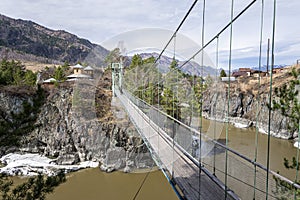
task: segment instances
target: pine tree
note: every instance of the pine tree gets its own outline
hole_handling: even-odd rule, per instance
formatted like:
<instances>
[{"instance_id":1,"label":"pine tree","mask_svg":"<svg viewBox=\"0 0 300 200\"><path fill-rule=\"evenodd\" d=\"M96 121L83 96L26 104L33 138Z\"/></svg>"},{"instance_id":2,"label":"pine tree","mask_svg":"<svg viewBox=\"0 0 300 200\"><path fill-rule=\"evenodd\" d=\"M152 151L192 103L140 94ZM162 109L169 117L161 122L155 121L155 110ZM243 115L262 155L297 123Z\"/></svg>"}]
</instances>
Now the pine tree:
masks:
<instances>
[{"instance_id":1,"label":"pine tree","mask_svg":"<svg viewBox=\"0 0 300 200\"><path fill-rule=\"evenodd\" d=\"M15 186L12 190L13 183L6 175L2 174L0 174L0 192L2 195L2 200L34 200L32 199L38 200L42 200L46 199L46 194L53 192L54 188L67 180L63 171L61 171L55 176L50 176L46 178L43 175L39 174L39 175L35 177L30 177L25 183Z\"/></svg>"},{"instance_id":2,"label":"pine tree","mask_svg":"<svg viewBox=\"0 0 300 200\"><path fill-rule=\"evenodd\" d=\"M283 85L279 88L275 88L274 91L276 97L273 100L273 105L272 109L275 110L280 110L282 115L287 117L289 120L288 128L291 134L291 138L294 132L298 131L299 127L300 115L300 103L298 99L299 97L299 90L300 82L299 77L300 73L300 69L298 69L298 72L294 67L291 73L291 74L294 78L295 79L289 81L288 83Z\"/></svg>"},{"instance_id":3,"label":"pine tree","mask_svg":"<svg viewBox=\"0 0 300 200\"><path fill-rule=\"evenodd\" d=\"M227 75L224 69L222 69L220 73L220 78L225 77L227 77Z\"/></svg>"},{"instance_id":4,"label":"pine tree","mask_svg":"<svg viewBox=\"0 0 300 200\"><path fill-rule=\"evenodd\" d=\"M25 84L29 86L31 86L35 85L37 78L37 76L35 72L34 74L31 70L27 70L25 73Z\"/></svg>"},{"instance_id":5,"label":"pine tree","mask_svg":"<svg viewBox=\"0 0 300 200\"><path fill-rule=\"evenodd\" d=\"M135 54L132 58L131 63L129 67L129 69L132 69L143 65L143 60L142 58L139 54Z\"/></svg>"}]
</instances>

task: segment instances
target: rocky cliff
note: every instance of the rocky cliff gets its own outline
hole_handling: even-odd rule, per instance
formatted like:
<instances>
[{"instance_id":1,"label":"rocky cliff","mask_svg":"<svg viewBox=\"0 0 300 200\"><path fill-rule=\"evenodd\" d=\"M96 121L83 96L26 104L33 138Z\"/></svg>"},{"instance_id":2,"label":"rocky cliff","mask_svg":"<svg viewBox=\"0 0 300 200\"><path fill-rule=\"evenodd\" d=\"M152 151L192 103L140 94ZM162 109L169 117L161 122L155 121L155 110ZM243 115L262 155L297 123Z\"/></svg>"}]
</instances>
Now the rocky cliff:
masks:
<instances>
[{"instance_id":1,"label":"rocky cliff","mask_svg":"<svg viewBox=\"0 0 300 200\"><path fill-rule=\"evenodd\" d=\"M260 92L252 86L249 86L250 89L243 89L240 82L236 82L231 84L229 105L230 106L229 113L229 122L239 127L247 128L248 127L255 126L257 120L260 133L261 132L265 134L268 130L269 110L269 102L268 85L266 84L261 86ZM205 117L211 119L215 118L220 121L226 121L228 101L228 84L223 82L219 82L213 87L205 91L204 94L203 108ZM288 130L288 124L289 122L287 117L282 115L279 110L272 110L271 115L271 123L270 127L272 136L285 139L291 139L295 137L294 133L290 133ZM256 80L252 78L247 78L254 82ZM248 84L247 80L245 84Z\"/></svg>"},{"instance_id":2,"label":"rocky cliff","mask_svg":"<svg viewBox=\"0 0 300 200\"><path fill-rule=\"evenodd\" d=\"M153 162L149 153L141 138L140 138L130 122L122 111L117 102L111 100L111 92L104 86L109 87L109 84L105 83L95 85L90 82L61 85L57 88L47 90L47 96L45 102L41 107L36 121L34 130L22 138L22 142L20 147L10 148L2 148L2 154L12 151L20 150L24 152L36 152L54 158L56 163L61 164L74 164L83 161L91 160L100 162L102 170L111 171L117 169L123 169L127 171L137 168L152 166ZM1 91L0 109L8 115L12 112L22 110L22 103L25 101L29 102L33 99L30 94L23 94L21 95L13 93L9 94Z\"/></svg>"}]
</instances>

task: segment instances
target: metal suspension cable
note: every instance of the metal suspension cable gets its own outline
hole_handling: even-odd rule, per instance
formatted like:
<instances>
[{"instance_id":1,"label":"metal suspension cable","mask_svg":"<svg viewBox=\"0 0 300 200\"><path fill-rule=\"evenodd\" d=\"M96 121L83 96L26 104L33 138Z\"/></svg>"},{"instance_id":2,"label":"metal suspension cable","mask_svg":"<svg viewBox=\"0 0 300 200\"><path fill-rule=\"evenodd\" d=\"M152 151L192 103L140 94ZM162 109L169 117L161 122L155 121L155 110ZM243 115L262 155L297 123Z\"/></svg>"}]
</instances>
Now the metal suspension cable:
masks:
<instances>
[{"instance_id":1,"label":"metal suspension cable","mask_svg":"<svg viewBox=\"0 0 300 200\"><path fill-rule=\"evenodd\" d=\"M153 166L154 168L154 163L153 163L150 169L145 176L140 186L134 196L133 199L134 200L136 199L142 188L147 179L150 174L150 171L151 173Z\"/></svg>"},{"instance_id":2,"label":"metal suspension cable","mask_svg":"<svg viewBox=\"0 0 300 200\"><path fill-rule=\"evenodd\" d=\"M217 37L216 54L216 67L215 78L216 82L218 80L218 76L217 71L218 73L219 57L219 37ZM216 170L216 147L214 144L214 150L213 167L213 175L217 175L215 174ZM215 106L214 110L215 114L214 119L214 134L213 139L215 142L216 138L216 120L217 122L216 117L217 113L216 112L216 104L215 102Z\"/></svg>"},{"instance_id":3,"label":"metal suspension cable","mask_svg":"<svg viewBox=\"0 0 300 200\"><path fill-rule=\"evenodd\" d=\"M189 126L191 126L192 128L193 124L194 111L195 97L195 93L196 95L195 90L195 68L193 64L192 67L192 71L193 69L192 76L191 93L192 97L191 95L191 110ZM196 157L197 155L197 149L193 146L194 155L192 156ZM193 144L194 143L193 138L194 137L192 137L191 138L191 144ZM190 130L191 134L193 136L193 132L191 128ZM196 147L196 144L195 145Z\"/></svg>"},{"instance_id":4,"label":"metal suspension cable","mask_svg":"<svg viewBox=\"0 0 300 200\"><path fill-rule=\"evenodd\" d=\"M252 5L258 0L254 0L248 4L237 16L232 19L231 20L229 23L210 40L203 46L193 55L186 61L180 66L179 65L179 69L186 65L189 62L195 57L202 51L211 43L224 32L227 28L231 26L232 23L233 25L233 21L234 22L243 14L250 8L252 7Z\"/></svg>"},{"instance_id":5,"label":"metal suspension cable","mask_svg":"<svg viewBox=\"0 0 300 200\"><path fill-rule=\"evenodd\" d=\"M203 118L202 114L203 108L203 74L204 56L204 50L201 55L201 68L200 87L200 120L199 133L200 131L199 138L199 144L200 142L199 151L199 166L200 164L199 171L199 198L200 200L201 188L201 179L202 161L202 129L203 123L202 118ZM205 32L205 18L206 4L206 0L203 0L202 20L202 47L204 46Z\"/></svg>"},{"instance_id":6,"label":"metal suspension cable","mask_svg":"<svg viewBox=\"0 0 300 200\"><path fill-rule=\"evenodd\" d=\"M244 180L240 179L239 178L234 176L235 175L228 174L228 176L237 181L248 186L249 187L253 187L252 184ZM266 193L265 192L263 188L257 188L258 191L262 193ZM268 194L275 199L276 199L276 195L272 194ZM217 168L216 171L221 172L219 173L224 173L223 171ZM205 163L207 166L212 167L209 163Z\"/></svg>"},{"instance_id":7,"label":"metal suspension cable","mask_svg":"<svg viewBox=\"0 0 300 200\"><path fill-rule=\"evenodd\" d=\"M269 157L270 141L270 132L271 116L271 108L269 108L268 121L268 133L267 150L267 168L266 187L266 199L268 199L268 187L269 171ZM272 75L273 67L271 64L270 77L270 83L269 100L269 106L271 106L271 102L272 84L272 79L273 73ZM269 61L270 45L270 39L268 39L268 43L267 58L267 69L269 66Z\"/></svg>"},{"instance_id":8,"label":"metal suspension cable","mask_svg":"<svg viewBox=\"0 0 300 200\"><path fill-rule=\"evenodd\" d=\"M158 63L157 62L160 58L164 52L171 42L174 37L176 37L176 35L179 30L189 15L198 1L199 0L195 0L190 8L184 17L181 21L179 25L169 40L161 52L157 58L154 63Z\"/></svg>"},{"instance_id":9,"label":"metal suspension cable","mask_svg":"<svg viewBox=\"0 0 300 200\"><path fill-rule=\"evenodd\" d=\"M177 69L181 69L183 67L189 62L193 59L202 51L217 38L235 21L241 16L250 8L254 5L253 4L258 0L254 0L248 4L239 14L235 17L224 27L208 42L203 46L192 56L186 61L184 63L177 67ZM162 82L164 79L164 78L160 81ZM173 38L173 34L172 37L170 38Z\"/></svg>"},{"instance_id":10,"label":"metal suspension cable","mask_svg":"<svg viewBox=\"0 0 300 200\"><path fill-rule=\"evenodd\" d=\"M176 117L179 121L180 120L179 113L179 103L180 105L179 96L179 88L178 83L179 85L178 69L176 72ZM175 132L173 140L173 153L175 153L175 137L178 131L178 127L179 128L176 124L175 122ZM174 48L175 49L176 43L176 38L175 36ZM175 50L174 51L174 56L175 54ZM175 155L174 158L175 160ZM177 64L176 65L177 67ZM174 163L174 160L173 161Z\"/></svg>"},{"instance_id":11,"label":"metal suspension cable","mask_svg":"<svg viewBox=\"0 0 300 200\"><path fill-rule=\"evenodd\" d=\"M145 100L144 97L144 93L146 89L145 88L145 83L143 78L142 80L142 91L141 89L142 94L141 99Z\"/></svg>"},{"instance_id":12,"label":"metal suspension cable","mask_svg":"<svg viewBox=\"0 0 300 200\"><path fill-rule=\"evenodd\" d=\"M176 125L177 124L173 123L173 130L172 151L173 149L172 156L172 180L174 177L174 167L175 151L175 141L176 129ZM173 57L173 61L176 62L175 56L176 54L176 34L174 37L174 44ZM172 92L173 102L172 101L173 105L173 116L171 117L175 118L175 114L174 105L175 103L174 94L175 96L174 92ZM172 78L171 82L173 82L172 74L171 73L171 78ZM172 83L173 90L174 90L174 86L173 84L175 83ZM177 109L178 109L176 106L176 113L177 112L178 112ZM178 97L178 90L177 92L177 99ZM178 78L177 76L177 80L178 82ZM178 117L178 113L177 114L177 118ZM177 81L176 83L178 84ZM176 66L175 67L176 69Z\"/></svg>"},{"instance_id":13,"label":"metal suspension cable","mask_svg":"<svg viewBox=\"0 0 300 200\"><path fill-rule=\"evenodd\" d=\"M272 39L271 56L272 56L271 61L271 66L270 83L269 106L271 106L272 100L272 79L273 73L272 73L275 62L274 54L275 48L275 39L276 21L276 6L277 2L278 1L274 0L273 9L273 22L272 27L273 25L272 35ZM267 167L268 173L267 173L266 192L266 199L268 199L268 195L269 177L270 159L270 140L271 116L271 108L269 108L269 116L268 133L267 158Z\"/></svg>"},{"instance_id":14,"label":"metal suspension cable","mask_svg":"<svg viewBox=\"0 0 300 200\"><path fill-rule=\"evenodd\" d=\"M295 179L294 183L297 183L299 170L299 156L300 140L300 124L298 119L298 138L297 149L296 164L296 172ZM294 200L298 199L297 198L297 189L295 186L294 191Z\"/></svg>"},{"instance_id":15,"label":"metal suspension cable","mask_svg":"<svg viewBox=\"0 0 300 200\"><path fill-rule=\"evenodd\" d=\"M264 19L264 0L262 0L261 5L261 10L260 29L260 39L259 44L259 58L258 62L259 68L258 87L257 100L258 101L256 111L256 124L255 143L255 149L254 162L258 161L257 160L258 148L258 134L259 130L258 125L258 121L260 110L259 112L260 102L260 92L261 80L261 76L260 71L261 73L262 55L262 45L263 37ZM258 166L254 165L254 184L253 195L253 199L255 199L256 193L256 186L257 170L256 172L257 167Z\"/></svg>"},{"instance_id":16,"label":"metal suspension cable","mask_svg":"<svg viewBox=\"0 0 300 200\"><path fill-rule=\"evenodd\" d=\"M160 109L160 89L159 91L160 86L159 81L160 83L159 78L160 80L160 75L158 74L157 89L157 101L158 107L156 108ZM160 117L159 119L160 115L158 111L157 114L157 120L160 121ZM159 137L158 139L158 145L157 143L158 147L158 156L159 154L159 148L160 150L159 141ZM159 127L157 127L158 130L156 131L159 131Z\"/></svg>"},{"instance_id":17,"label":"metal suspension cable","mask_svg":"<svg viewBox=\"0 0 300 200\"><path fill-rule=\"evenodd\" d=\"M170 44L173 38L175 37L182 26L187 18L190 14L193 9L198 1L199 0L195 0L191 6L188 11L185 15L176 29L167 43L163 49L160 53L158 57L155 60L153 64L153 66L157 63L160 58ZM144 76L150 71L148 70L143 77L140 78L144 79ZM130 89L133 90L133 88Z\"/></svg>"},{"instance_id":18,"label":"metal suspension cable","mask_svg":"<svg viewBox=\"0 0 300 200\"><path fill-rule=\"evenodd\" d=\"M254 0L248 4L239 14L235 17L222 29L208 42L203 46L202 46L200 50L199 50L191 57L181 65L178 67L177 68L177 69L181 69L184 66L189 62L202 51L220 35L235 21L242 15L250 8L254 5L253 4L258 0ZM187 13L184 18L181 22L165 47L160 54L160 55L155 61L154 65L155 65L167 47L170 43L173 38L175 33L177 33L190 13L196 4L197 2L197 0L194 1L194 2ZM130 90L133 90L135 88L130 88ZM160 82L161 82L165 79L163 78ZM146 72L144 76L148 73ZM141 77L142 79L145 77Z\"/></svg>"},{"instance_id":19,"label":"metal suspension cable","mask_svg":"<svg viewBox=\"0 0 300 200\"><path fill-rule=\"evenodd\" d=\"M208 42L202 47L186 61L184 63L177 67L177 69L181 69L183 67L193 59L202 51L209 45L217 38L234 22L241 16L250 8L252 7L255 2L257 2L257 0L254 0L248 4L239 14L235 17L220 31ZM162 82L166 79L164 78L159 82ZM129 89L132 90L133 90L133 88ZM145 77L141 77L142 79ZM173 70L175 70L174 68ZM147 74L146 72L145 74ZM172 37L173 39L173 36Z\"/></svg>"},{"instance_id":20,"label":"metal suspension cable","mask_svg":"<svg viewBox=\"0 0 300 200\"><path fill-rule=\"evenodd\" d=\"M233 29L233 23L231 23L230 26L230 35L229 54L229 70L228 75L229 73L228 86L228 95L227 110L226 129L226 147L228 147L228 143L229 127L229 119L230 101L230 91L231 73L232 57L232 53ZM227 178L228 172L228 151L226 148L225 155L226 158L225 163L225 200L227 199L228 181L228 176ZM234 6L234 0L232 0L231 3L231 21L233 20Z\"/></svg>"}]
</instances>

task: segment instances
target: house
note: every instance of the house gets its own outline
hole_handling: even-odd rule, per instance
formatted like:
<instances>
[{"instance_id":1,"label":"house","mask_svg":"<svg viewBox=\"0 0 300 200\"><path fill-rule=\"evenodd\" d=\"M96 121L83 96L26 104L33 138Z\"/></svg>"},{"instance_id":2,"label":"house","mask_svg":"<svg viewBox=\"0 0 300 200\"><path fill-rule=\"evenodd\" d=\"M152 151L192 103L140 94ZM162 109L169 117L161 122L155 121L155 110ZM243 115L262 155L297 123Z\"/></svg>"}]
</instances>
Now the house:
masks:
<instances>
[{"instance_id":1,"label":"house","mask_svg":"<svg viewBox=\"0 0 300 200\"><path fill-rule=\"evenodd\" d=\"M253 77L264 77L268 75L268 73L266 72L261 71L257 70L253 70L252 73Z\"/></svg>"},{"instance_id":2,"label":"house","mask_svg":"<svg viewBox=\"0 0 300 200\"><path fill-rule=\"evenodd\" d=\"M248 73L246 72L241 71L237 71L232 73L232 77L236 77L235 78L239 77L243 77L248 76Z\"/></svg>"},{"instance_id":3,"label":"house","mask_svg":"<svg viewBox=\"0 0 300 200\"><path fill-rule=\"evenodd\" d=\"M269 73L258 70L253 70L249 68L239 68L239 70L235 72L232 73L232 76L237 78L238 77L246 77L246 76L250 77L254 76L252 77L260 77L258 76L263 77L269 75L267 74Z\"/></svg>"},{"instance_id":4,"label":"house","mask_svg":"<svg viewBox=\"0 0 300 200\"><path fill-rule=\"evenodd\" d=\"M230 81L231 82L236 81L236 78L234 77L221 77L221 81L224 82L229 82Z\"/></svg>"},{"instance_id":5,"label":"house","mask_svg":"<svg viewBox=\"0 0 300 200\"><path fill-rule=\"evenodd\" d=\"M252 70L249 68L239 68L239 71L244 72L248 72Z\"/></svg>"},{"instance_id":6,"label":"house","mask_svg":"<svg viewBox=\"0 0 300 200\"><path fill-rule=\"evenodd\" d=\"M263 72L259 70L251 70L251 76L256 77L261 77L266 75L266 72Z\"/></svg>"},{"instance_id":7,"label":"house","mask_svg":"<svg viewBox=\"0 0 300 200\"><path fill-rule=\"evenodd\" d=\"M232 73L232 76L236 78L239 77L243 76L243 77L247 76L251 76L251 71L253 71L249 68L239 68L239 70L237 71Z\"/></svg>"},{"instance_id":8,"label":"house","mask_svg":"<svg viewBox=\"0 0 300 200\"><path fill-rule=\"evenodd\" d=\"M242 72L247 74L247 76L251 76L251 71L253 71L249 68L239 68L239 72Z\"/></svg>"},{"instance_id":9,"label":"house","mask_svg":"<svg viewBox=\"0 0 300 200\"><path fill-rule=\"evenodd\" d=\"M72 67L73 71L73 74L72 74L68 76L67 75L68 81L75 81L79 79L93 79L94 74L94 70L93 68L89 66L85 68L79 64L76 65Z\"/></svg>"},{"instance_id":10,"label":"house","mask_svg":"<svg viewBox=\"0 0 300 200\"><path fill-rule=\"evenodd\" d=\"M86 66L88 67L84 68L84 72L88 75L90 75L93 79L94 73L94 69L90 66Z\"/></svg>"},{"instance_id":11,"label":"house","mask_svg":"<svg viewBox=\"0 0 300 200\"><path fill-rule=\"evenodd\" d=\"M272 72L275 74L278 73L282 73L286 70L283 68L274 68Z\"/></svg>"},{"instance_id":12,"label":"house","mask_svg":"<svg viewBox=\"0 0 300 200\"><path fill-rule=\"evenodd\" d=\"M55 82L56 84L57 80L53 78L48 78L50 79L45 80L42 82L43 88L48 89L53 89L55 86Z\"/></svg>"}]
</instances>

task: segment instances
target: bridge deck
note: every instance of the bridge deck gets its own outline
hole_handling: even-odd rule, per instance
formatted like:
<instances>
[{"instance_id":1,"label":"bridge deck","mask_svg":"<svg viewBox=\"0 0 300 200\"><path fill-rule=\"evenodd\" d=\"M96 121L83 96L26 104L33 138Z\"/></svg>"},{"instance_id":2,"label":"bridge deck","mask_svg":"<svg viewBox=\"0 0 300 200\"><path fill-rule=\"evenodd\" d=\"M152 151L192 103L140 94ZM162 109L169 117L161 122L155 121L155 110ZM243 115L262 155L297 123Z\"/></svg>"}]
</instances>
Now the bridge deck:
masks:
<instances>
[{"instance_id":1,"label":"bridge deck","mask_svg":"<svg viewBox=\"0 0 300 200\"><path fill-rule=\"evenodd\" d=\"M118 97L125 107L131 119L141 134L145 141L151 149L150 149L157 159L161 168L168 171L172 175L174 184L179 187L182 193L184 198L192 200L201 199L224 199L225 195L224 187L223 189L218 183L217 185L218 180L213 177L209 176L203 172L199 173L199 167L193 162L177 147L172 143L172 139L162 130L155 124L138 108L134 104L128 100L126 96L116 92ZM228 199L234 199L235 196L232 192L233 196L227 195Z\"/></svg>"}]
</instances>

